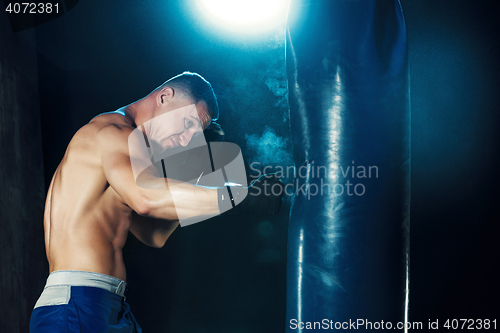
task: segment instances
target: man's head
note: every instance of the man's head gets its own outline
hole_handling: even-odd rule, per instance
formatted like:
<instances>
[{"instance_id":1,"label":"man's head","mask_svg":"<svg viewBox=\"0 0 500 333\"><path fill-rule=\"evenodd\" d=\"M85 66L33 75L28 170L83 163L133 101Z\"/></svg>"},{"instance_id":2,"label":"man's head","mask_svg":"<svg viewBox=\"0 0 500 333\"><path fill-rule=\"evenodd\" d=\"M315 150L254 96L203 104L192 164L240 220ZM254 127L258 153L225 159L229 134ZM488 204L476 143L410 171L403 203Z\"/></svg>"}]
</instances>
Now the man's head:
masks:
<instances>
[{"instance_id":1,"label":"man's head","mask_svg":"<svg viewBox=\"0 0 500 333\"><path fill-rule=\"evenodd\" d=\"M157 91L161 91L166 88L172 88L174 95L178 93L178 96L187 100L196 105L198 110L198 104L202 104L198 111L200 119L204 129L209 126L211 121L216 121L219 116L219 111L217 99L210 83L197 73L187 72L183 72L183 73L173 77L154 90Z\"/></svg>"},{"instance_id":2,"label":"man's head","mask_svg":"<svg viewBox=\"0 0 500 333\"><path fill-rule=\"evenodd\" d=\"M211 84L198 74L189 72L185 72L170 79L157 88L149 95L155 99L155 108L154 117L168 114L168 123L162 122L162 133L160 141L166 141L161 145L165 148L170 148L180 145L184 146L188 144L192 137L200 133L209 126L212 120L217 120L219 113L218 103ZM158 130L156 134L150 133L153 137L159 135ZM194 104L195 109L187 107Z\"/></svg>"}]
</instances>

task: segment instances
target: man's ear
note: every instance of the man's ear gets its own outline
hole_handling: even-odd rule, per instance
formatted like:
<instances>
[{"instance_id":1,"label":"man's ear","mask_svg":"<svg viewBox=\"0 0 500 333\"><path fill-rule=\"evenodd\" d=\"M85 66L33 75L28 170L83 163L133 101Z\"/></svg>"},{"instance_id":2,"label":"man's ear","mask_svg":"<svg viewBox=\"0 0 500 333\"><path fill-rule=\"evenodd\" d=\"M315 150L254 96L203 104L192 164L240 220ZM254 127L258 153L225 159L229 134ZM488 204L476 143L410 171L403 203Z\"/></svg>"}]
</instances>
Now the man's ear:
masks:
<instances>
[{"instance_id":1,"label":"man's ear","mask_svg":"<svg viewBox=\"0 0 500 333\"><path fill-rule=\"evenodd\" d=\"M161 107L168 103L174 96L174 92L173 88L169 87L164 87L158 92L156 100L158 106Z\"/></svg>"}]
</instances>

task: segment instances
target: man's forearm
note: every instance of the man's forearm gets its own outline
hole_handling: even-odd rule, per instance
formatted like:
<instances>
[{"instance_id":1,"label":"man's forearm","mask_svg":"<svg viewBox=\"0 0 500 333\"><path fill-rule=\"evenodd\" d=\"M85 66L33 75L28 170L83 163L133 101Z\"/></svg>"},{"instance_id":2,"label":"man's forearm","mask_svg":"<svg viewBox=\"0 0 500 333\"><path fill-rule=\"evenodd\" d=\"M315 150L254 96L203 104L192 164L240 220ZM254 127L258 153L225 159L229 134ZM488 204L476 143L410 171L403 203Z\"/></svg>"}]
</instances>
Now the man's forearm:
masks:
<instances>
[{"instance_id":1,"label":"man's forearm","mask_svg":"<svg viewBox=\"0 0 500 333\"><path fill-rule=\"evenodd\" d=\"M141 191L146 208L144 212L137 212L147 216L164 219L175 220L194 217L202 215L214 215L219 214L217 191L218 190L194 185L188 183L176 180L163 178L152 177L141 180Z\"/></svg>"}]
</instances>

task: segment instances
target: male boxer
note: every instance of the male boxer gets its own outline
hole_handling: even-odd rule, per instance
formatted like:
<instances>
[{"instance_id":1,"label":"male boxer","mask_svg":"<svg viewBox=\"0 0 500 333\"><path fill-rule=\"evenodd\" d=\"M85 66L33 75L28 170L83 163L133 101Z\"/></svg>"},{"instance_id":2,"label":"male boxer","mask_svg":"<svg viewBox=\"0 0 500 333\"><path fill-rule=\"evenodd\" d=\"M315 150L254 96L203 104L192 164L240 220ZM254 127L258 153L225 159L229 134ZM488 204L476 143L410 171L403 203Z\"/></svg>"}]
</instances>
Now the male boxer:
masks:
<instances>
[{"instance_id":1,"label":"male boxer","mask_svg":"<svg viewBox=\"0 0 500 333\"><path fill-rule=\"evenodd\" d=\"M201 187L151 174L142 180L149 186L138 186L132 170L128 143L129 135L137 128L152 140L160 130L162 136L156 142L164 149L187 145L193 137L202 133L219 114L218 104L210 83L197 74L186 72L172 78L143 98L116 111L98 115L76 133L69 144L65 154L52 179L46 201L44 220L46 253L50 272L46 285L32 313L30 325L30 333L51 332L142 332L124 298L126 274L122 253L129 229L141 242L154 247L162 247L178 225L179 214L186 218L204 215L218 215L221 198L218 189ZM176 112L161 129L148 128L146 122L171 112ZM172 200L175 195L175 207Z\"/></svg>"}]
</instances>

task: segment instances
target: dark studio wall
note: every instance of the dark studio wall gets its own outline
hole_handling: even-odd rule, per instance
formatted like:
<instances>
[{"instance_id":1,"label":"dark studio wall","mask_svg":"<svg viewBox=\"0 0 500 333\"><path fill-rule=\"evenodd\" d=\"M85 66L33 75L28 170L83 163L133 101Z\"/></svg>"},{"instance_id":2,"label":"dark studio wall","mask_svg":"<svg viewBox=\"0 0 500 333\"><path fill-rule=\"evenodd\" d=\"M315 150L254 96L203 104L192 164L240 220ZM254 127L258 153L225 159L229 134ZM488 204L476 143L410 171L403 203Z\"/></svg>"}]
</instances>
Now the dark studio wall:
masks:
<instances>
[{"instance_id":1,"label":"dark studio wall","mask_svg":"<svg viewBox=\"0 0 500 333\"><path fill-rule=\"evenodd\" d=\"M152 1L139 5L131 0L82 1L68 13L35 29L12 34L5 15L0 14L0 157L0 278L0 332L25 332L30 311L43 287L48 272L43 250L42 212L46 188L73 134L96 114L112 110L141 98L168 78L185 70L198 72L211 81L218 96L221 109L220 123L226 132L225 140L241 146L247 166L257 161L263 166L291 165L291 150L286 93L284 30L280 29L261 38L227 39L208 30L182 1ZM498 228L499 176L496 170L499 161L500 45L498 38L500 6L496 0L401 0L408 29L411 79L412 147L410 321L445 320L449 318L494 319L500 310L497 304L499 274L495 264L499 261ZM148 248L130 234L124 253L130 290L127 298L134 314L146 332L283 332L285 327L286 255L287 224L290 201L288 196L280 213L270 218L224 216L176 230L163 249Z\"/></svg>"},{"instance_id":2,"label":"dark studio wall","mask_svg":"<svg viewBox=\"0 0 500 333\"><path fill-rule=\"evenodd\" d=\"M39 101L36 50L20 35L14 35L3 10L0 14L0 332L27 332L31 311L43 287L47 269L43 240L43 208L45 200L41 138L40 111Z\"/></svg>"}]
</instances>

